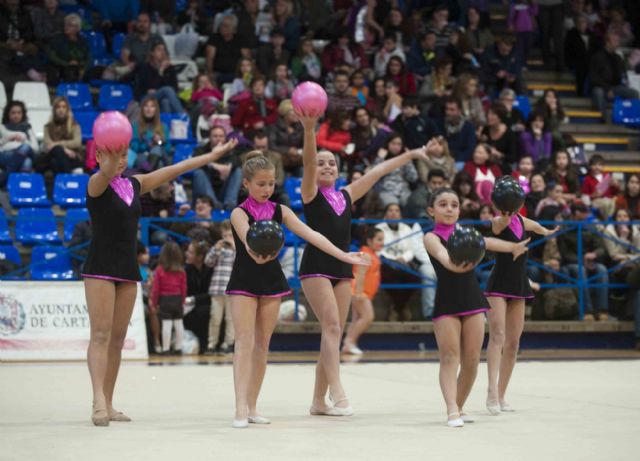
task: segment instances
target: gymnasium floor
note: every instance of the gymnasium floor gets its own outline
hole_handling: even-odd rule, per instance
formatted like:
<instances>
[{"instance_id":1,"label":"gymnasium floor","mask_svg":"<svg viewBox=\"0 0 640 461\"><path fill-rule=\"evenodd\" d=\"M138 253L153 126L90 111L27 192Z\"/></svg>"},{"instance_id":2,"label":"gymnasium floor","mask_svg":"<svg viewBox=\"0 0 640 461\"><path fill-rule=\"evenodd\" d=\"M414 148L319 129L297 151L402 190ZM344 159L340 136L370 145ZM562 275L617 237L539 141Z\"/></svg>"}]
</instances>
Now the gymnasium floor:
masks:
<instances>
[{"instance_id":1,"label":"gymnasium floor","mask_svg":"<svg viewBox=\"0 0 640 461\"><path fill-rule=\"evenodd\" d=\"M514 374L509 401L518 412L492 417L484 409L486 367L483 362L466 410L477 419L459 430L446 427L444 408L438 384L438 366L433 353L371 353L358 363L344 363L342 375L357 415L350 418L311 417L307 414L314 369L310 362L316 354L273 354L261 398L261 412L272 419L273 424L236 431L230 427L233 410L232 370L227 359L190 358L127 362L122 366L116 405L135 419L133 423L114 423L108 428L97 428L90 425L90 387L85 363L0 363L0 460L174 460L178 461L235 459L242 460L456 460L638 460L638 429L640 425L640 355L634 351L564 352L560 355L542 351L526 351Z\"/></svg>"}]
</instances>

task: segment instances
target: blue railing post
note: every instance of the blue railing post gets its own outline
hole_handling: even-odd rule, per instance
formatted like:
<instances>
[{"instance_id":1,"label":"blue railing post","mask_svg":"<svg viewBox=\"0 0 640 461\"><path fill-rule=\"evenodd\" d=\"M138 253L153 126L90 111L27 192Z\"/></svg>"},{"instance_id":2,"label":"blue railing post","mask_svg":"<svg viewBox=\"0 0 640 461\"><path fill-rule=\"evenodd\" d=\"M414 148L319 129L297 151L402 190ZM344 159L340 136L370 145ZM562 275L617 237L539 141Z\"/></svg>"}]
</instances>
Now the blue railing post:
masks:
<instances>
[{"instance_id":1,"label":"blue railing post","mask_svg":"<svg viewBox=\"0 0 640 461\"><path fill-rule=\"evenodd\" d=\"M577 278L578 290L579 312L579 319L583 321L584 313L584 302L585 290L588 289L588 283L583 276L584 263L583 258L583 244L582 240L583 232L583 223L578 221L578 225L577 246L578 271Z\"/></svg>"},{"instance_id":2,"label":"blue railing post","mask_svg":"<svg viewBox=\"0 0 640 461\"><path fill-rule=\"evenodd\" d=\"M149 218L140 218L141 234L141 240L144 246L147 248L149 247Z\"/></svg>"}]
</instances>

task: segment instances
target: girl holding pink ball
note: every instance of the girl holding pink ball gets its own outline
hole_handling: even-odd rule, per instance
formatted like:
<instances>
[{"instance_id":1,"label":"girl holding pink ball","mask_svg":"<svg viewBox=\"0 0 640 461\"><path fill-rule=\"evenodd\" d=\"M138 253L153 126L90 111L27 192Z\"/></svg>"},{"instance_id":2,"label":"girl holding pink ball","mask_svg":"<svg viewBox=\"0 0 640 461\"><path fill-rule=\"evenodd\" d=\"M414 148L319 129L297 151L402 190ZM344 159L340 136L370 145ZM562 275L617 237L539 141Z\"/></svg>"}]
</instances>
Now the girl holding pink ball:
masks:
<instances>
[{"instance_id":1,"label":"girl holding pink ball","mask_svg":"<svg viewBox=\"0 0 640 461\"><path fill-rule=\"evenodd\" d=\"M230 141L217 147L209 154L192 158L147 174L125 177L121 176L127 165L128 146L131 140L132 128L126 117L118 112L105 112L99 116L94 125L93 132L97 148L96 158L100 168L88 181L87 200L93 236L83 270L86 300L90 319L90 338L87 356L93 391L93 409L91 419L95 426L108 426L111 421L132 421L127 415L113 408L113 395L120 364L121 352L136 297L137 283L141 279L136 256L138 221L141 210L139 197L184 173L219 159L224 154L235 147L236 141Z\"/></svg>"}]
</instances>

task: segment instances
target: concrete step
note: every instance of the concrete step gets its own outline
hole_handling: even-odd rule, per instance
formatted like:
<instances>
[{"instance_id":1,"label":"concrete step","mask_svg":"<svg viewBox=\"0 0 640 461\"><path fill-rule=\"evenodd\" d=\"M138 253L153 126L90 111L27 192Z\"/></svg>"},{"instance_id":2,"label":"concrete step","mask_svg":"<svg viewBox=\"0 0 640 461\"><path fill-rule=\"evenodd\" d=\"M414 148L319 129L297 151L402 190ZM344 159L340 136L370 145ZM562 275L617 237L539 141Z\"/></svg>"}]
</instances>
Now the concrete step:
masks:
<instances>
[{"instance_id":1,"label":"concrete step","mask_svg":"<svg viewBox=\"0 0 640 461\"><path fill-rule=\"evenodd\" d=\"M575 135L574 138L578 144L581 144L587 153L591 152L592 153L603 151L609 151L626 152L629 148L629 138L625 137L599 136Z\"/></svg>"},{"instance_id":2,"label":"concrete step","mask_svg":"<svg viewBox=\"0 0 640 461\"><path fill-rule=\"evenodd\" d=\"M538 97L543 95L545 90L552 89L556 92L559 97L572 96L576 96L576 88L574 83L558 83L546 82L544 83L528 83L527 88L530 94Z\"/></svg>"},{"instance_id":3,"label":"concrete step","mask_svg":"<svg viewBox=\"0 0 640 461\"><path fill-rule=\"evenodd\" d=\"M531 83L546 83L550 82L557 83L566 83L575 84L575 77L569 72L558 72L546 70L530 70L525 73L527 81ZM538 59L533 61L539 61L542 64L541 60ZM532 61L530 58L529 61Z\"/></svg>"},{"instance_id":4,"label":"concrete step","mask_svg":"<svg viewBox=\"0 0 640 461\"><path fill-rule=\"evenodd\" d=\"M627 128L621 125L617 125L601 123L569 123L561 125L560 131L568 133L574 136L614 136L632 138L636 138L640 136L640 130Z\"/></svg>"},{"instance_id":5,"label":"concrete step","mask_svg":"<svg viewBox=\"0 0 640 461\"><path fill-rule=\"evenodd\" d=\"M602 119L602 113L598 111L588 110L583 110L571 109L565 111L569 119L570 123L587 124L594 124L600 122Z\"/></svg>"}]
</instances>

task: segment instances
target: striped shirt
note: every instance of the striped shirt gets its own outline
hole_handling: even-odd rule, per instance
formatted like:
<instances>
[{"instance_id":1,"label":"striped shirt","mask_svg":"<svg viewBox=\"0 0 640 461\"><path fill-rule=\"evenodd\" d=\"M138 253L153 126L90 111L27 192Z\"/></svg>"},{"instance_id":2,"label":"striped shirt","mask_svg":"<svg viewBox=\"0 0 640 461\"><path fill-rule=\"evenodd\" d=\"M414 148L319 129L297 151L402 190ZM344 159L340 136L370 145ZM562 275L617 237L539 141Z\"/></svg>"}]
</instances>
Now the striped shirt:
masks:
<instances>
[{"instance_id":1,"label":"striped shirt","mask_svg":"<svg viewBox=\"0 0 640 461\"><path fill-rule=\"evenodd\" d=\"M235 250L224 246L226 247L220 248L212 247L209 251L205 258L205 264L214 269L209 288L209 294L213 296L219 296L224 295L230 278L235 257Z\"/></svg>"}]
</instances>

